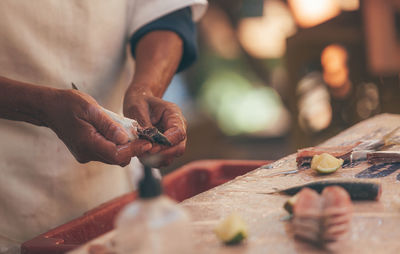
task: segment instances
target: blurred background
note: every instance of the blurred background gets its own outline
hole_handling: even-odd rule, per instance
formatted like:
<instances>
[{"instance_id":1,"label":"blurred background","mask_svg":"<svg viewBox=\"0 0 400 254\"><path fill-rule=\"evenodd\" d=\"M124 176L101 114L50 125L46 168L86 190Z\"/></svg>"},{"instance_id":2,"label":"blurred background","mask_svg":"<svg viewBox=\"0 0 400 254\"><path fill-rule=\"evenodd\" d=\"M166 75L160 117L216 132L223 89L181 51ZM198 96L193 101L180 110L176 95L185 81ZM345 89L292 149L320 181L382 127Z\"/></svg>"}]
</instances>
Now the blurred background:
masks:
<instances>
[{"instance_id":1,"label":"blurred background","mask_svg":"<svg viewBox=\"0 0 400 254\"><path fill-rule=\"evenodd\" d=\"M400 1L395 0L209 0L209 9L197 27L198 31L199 57L197 63L188 70L175 77L163 99L179 104L188 122L188 140L186 153L165 169L164 174L191 161L202 159L238 159L275 160L294 152L299 148L316 145L358 122L383 112L400 113Z\"/></svg>"}]
</instances>

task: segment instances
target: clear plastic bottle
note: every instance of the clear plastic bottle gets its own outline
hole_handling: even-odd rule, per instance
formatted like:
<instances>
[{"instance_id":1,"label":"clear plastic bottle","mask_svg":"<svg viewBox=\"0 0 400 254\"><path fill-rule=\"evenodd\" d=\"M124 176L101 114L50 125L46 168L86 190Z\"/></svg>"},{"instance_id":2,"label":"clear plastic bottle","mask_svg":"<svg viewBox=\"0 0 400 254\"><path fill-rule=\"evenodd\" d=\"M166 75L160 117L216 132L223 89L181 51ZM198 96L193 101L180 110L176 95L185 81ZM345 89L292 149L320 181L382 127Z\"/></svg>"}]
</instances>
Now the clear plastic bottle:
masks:
<instances>
[{"instance_id":1,"label":"clear plastic bottle","mask_svg":"<svg viewBox=\"0 0 400 254\"><path fill-rule=\"evenodd\" d=\"M118 254L145 253L159 254L164 253L194 253L191 243L189 225L189 218L183 209L178 206L174 201L163 195L160 180L154 177L150 167L144 166L144 178L139 183L139 199L125 207L118 216L115 223L116 233L114 240L115 244L115 249Z\"/></svg>"}]
</instances>

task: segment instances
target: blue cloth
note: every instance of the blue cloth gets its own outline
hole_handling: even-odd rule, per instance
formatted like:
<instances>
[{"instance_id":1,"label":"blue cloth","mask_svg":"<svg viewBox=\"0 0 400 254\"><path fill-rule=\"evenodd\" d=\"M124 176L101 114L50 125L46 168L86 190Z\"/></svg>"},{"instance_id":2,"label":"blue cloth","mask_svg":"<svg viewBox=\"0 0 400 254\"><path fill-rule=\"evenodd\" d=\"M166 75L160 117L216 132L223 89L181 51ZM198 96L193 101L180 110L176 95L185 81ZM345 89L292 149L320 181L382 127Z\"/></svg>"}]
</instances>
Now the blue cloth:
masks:
<instances>
[{"instance_id":1,"label":"blue cloth","mask_svg":"<svg viewBox=\"0 0 400 254\"><path fill-rule=\"evenodd\" d=\"M197 51L196 32L195 25L192 19L192 15L190 7L186 7L166 15L142 27L137 31L133 35L130 40L132 53L133 57L135 57L135 52L137 44L144 35L152 31L159 30L167 30L172 31L178 34L183 41L183 53L181 61L177 70L179 72L185 69L191 65L195 61L197 57Z\"/></svg>"}]
</instances>

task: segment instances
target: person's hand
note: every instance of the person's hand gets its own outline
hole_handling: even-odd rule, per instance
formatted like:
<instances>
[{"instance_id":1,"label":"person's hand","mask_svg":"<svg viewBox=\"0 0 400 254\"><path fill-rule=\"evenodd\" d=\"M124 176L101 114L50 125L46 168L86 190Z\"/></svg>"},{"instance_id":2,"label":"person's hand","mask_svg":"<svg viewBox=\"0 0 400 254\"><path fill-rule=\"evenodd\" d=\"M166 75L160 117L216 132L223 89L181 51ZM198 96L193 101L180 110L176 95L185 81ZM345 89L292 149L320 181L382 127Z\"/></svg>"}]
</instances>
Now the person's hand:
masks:
<instances>
[{"instance_id":1,"label":"person's hand","mask_svg":"<svg viewBox=\"0 0 400 254\"><path fill-rule=\"evenodd\" d=\"M92 97L77 90L57 90L47 104L44 117L46 126L52 129L65 144L78 162L83 163L91 161L98 161L110 164L124 166L130 163L131 157L140 156L153 147L142 140L128 141L128 135L119 124L115 122L106 114Z\"/></svg>"},{"instance_id":2,"label":"person's hand","mask_svg":"<svg viewBox=\"0 0 400 254\"><path fill-rule=\"evenodd\" d=\"M171 147L154 144L151 150L144 155L154 154L158 154L160 157L159 165L154 166L166 166L170 164L174 158L180 156L184 153L186 146L186 121L177 105L173 103L165 101L155 96L140 93L136 94L132 94L126 95L124 102L124 116L137 120L140 126L144 128L151 127L153 126L159 129L168 139L172 143Z\"/></svg>"}]
</instances>

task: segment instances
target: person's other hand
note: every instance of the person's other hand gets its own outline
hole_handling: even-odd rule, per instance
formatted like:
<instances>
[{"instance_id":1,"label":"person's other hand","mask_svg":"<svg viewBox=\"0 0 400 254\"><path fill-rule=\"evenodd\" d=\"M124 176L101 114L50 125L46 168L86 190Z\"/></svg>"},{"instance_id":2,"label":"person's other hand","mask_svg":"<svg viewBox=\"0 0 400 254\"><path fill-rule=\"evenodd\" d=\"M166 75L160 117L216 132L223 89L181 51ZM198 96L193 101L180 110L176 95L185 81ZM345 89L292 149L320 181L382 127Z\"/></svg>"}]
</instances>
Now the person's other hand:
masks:
<instances>
[{"instance_id":1,"label":"person's other hand","mask_svg":"<svg viewBox=\"0 0 400 254\"><path fill-rule=\"evenodd\" d=\"M139 93L137 94L130 94L125 97L124 104L124 116L137 120L140 126L144 128L152 127L153 126L159 129L168 139L172 143L171 147L164 146L156 144L153 144L153 148L147 153L144 155L155 154L161 155L159 165L154 166L167 166L172 162L174 158L182 155L186 148L186 121L181 111L177 105L173 103L165 101L157 97Z\"/></svg>"},{"instance_id":2,"label":"person's other hand","mask_svg":"<svg viewBox=\"0 0 400 254\"><path fill-rule=\"evenodd\" d=\"M90 161L98 161L110 164L124 166L130 163L131 157L140 156L151 149L152 145L143 140L128 141L128 135L119 124L115 122L106 114L92 97L77 90L58 90L49 102L45 110L45 122L48 127L52 129L65 144L79 163L86 163Z\"/></svg>"}]
</instances>

